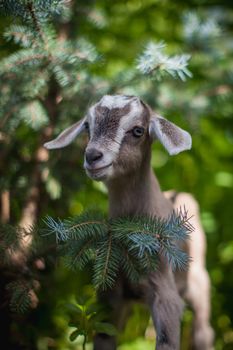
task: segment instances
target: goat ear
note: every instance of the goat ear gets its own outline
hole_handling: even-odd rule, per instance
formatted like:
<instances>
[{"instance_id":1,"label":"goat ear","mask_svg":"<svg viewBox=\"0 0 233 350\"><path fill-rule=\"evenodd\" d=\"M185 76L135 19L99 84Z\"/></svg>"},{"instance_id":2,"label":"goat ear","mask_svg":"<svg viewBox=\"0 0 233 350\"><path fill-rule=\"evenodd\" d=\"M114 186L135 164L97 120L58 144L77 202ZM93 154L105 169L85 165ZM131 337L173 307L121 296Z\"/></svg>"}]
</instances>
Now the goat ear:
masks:
<instances>
[{"instance_id":1,"label":"goat ear","mask_svg":"<svg viewBox=\"0 0 233 350\"><path fill-rule=\"evenodd\" d=\"M84 118L79 121L66 129L53 140L44 144L44 147L48 149L57 149L65 147L71 143L81 132L85 130L85 122L86 118Z\"/></svg>"},{"instance_id":2,"label":"goat ear","mask_svg":"<svg viewBox=\"0 0 233 350\"><path fill-rule=\"evenodd\" d=\"M166 119L153 113L151 117L149 128L149 132L150 136L154 139L159 139L159 140L168 152L171 155L175 155L185 150L191 149L192 144L192 140L190 134L186 131L182 129Z\"/></svg>"}]
</instances>

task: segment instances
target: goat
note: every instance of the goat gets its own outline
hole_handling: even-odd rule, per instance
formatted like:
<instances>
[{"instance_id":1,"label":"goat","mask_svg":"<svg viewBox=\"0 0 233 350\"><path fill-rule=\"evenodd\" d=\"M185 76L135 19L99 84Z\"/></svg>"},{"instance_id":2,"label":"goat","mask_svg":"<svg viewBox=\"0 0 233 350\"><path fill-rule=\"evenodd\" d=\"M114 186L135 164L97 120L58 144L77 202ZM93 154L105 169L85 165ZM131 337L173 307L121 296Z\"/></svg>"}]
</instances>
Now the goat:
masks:
<instances>
[{"instance_id":1,"label":"goat","mask_svg":"<svg viewBox=\"0 0 233 350\"><path fill-rule=\"evenodd\" d=\"M190 194L169 192L163 193L150 165L152 140L159 140L171 156L191 148L191 137L189 133L162 117L153 112L149 106L137 97L122 95L106 95L97 103L90 108L84 118L65 130L55 139L45 144L46 149L55 149L67 146L83 131L87 131L89 135L89 141L85 151L84 167L88 176L95 180L104 182L107 187L109 195L109 217L144 215L167 218L173 209L185 205L190 215L194 215L190 222L195 228L192 238L187 244L187 249L193 260L188 271L173 274L170 268L161 256L159 268L139 284L138 288L130 286L121 276L115 289L104 295L104 299L109 301L113 308L113 318L119 327L122 322L122 315L127 296L132 295L137 297L143 295L150 309L156 332L156 349L161 350L178 350L180 346L180 321L183 309L182 297L194 310L194 325L193 348L200 350L211 350L213 340L213 332L209 322L210 307L209 302L209 292L210 286L208 274L205 268L205 236L199 218L199 211L197 203ZM99 333L94 340L94 350L112 350L116 348L115 338Z\"/></svg>"}]
</instances>

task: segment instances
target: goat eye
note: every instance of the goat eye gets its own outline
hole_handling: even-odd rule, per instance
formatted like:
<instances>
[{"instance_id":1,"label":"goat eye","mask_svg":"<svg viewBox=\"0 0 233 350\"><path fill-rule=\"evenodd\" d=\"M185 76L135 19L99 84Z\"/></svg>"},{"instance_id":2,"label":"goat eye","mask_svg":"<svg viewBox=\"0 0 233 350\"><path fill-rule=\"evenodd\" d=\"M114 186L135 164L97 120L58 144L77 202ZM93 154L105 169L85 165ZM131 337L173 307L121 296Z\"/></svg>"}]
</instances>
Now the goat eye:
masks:
<instances>
[{"instance_id":1,"label":"goat eye","mask_svg":"<svg viewBox=\"0 0 233 350\"><path fill-rule=\"evenodd\" d=\"M89 126L88 122L85 122L84 125L86 131L89 132Z\"/></svg>"},{"instance_id":2,"label":"goat eye","mask_svg":"<svg viewBox=\"0 0 233 350\"><path fill-rule=\"evenodd\" d=\"M140 127L134 127L132 131L133 135L134 136L139 138L140 137L144 134L144 128Z\"/></svg>"}]
</instances>

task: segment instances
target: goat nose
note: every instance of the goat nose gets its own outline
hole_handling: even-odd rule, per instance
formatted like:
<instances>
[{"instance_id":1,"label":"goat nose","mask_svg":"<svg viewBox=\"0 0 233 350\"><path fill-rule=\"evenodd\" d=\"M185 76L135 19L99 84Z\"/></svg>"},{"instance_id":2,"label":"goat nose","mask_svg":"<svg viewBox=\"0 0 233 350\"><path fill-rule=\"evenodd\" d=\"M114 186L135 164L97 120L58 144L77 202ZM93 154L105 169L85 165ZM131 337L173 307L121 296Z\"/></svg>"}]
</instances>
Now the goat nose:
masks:
<instances>
[{"instance_id":1,"label":"goat nose","mask_svg":"<svg viewBox=\"0 0 233 350\"><path fill-rule=\"evenodd\" d=\"M98 160L99 160L103 157L103 153L102 152L98 150L93 148L94 149L88 149L85 154L85 157L88 164L91 164Z\"/></svg>"}]
</instances>

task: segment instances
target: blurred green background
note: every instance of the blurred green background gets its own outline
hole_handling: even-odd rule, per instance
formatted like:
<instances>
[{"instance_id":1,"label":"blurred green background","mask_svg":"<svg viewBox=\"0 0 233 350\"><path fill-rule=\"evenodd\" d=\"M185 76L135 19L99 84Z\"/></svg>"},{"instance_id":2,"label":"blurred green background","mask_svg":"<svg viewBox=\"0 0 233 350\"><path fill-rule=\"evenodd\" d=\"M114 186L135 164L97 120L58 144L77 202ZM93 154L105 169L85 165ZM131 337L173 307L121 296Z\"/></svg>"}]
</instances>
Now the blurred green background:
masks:
<instances>
[{"instance_id":1,"label":"blurred green background","mask_svg":"<svg viewBox=\"0 0 233 350\"><path fill-rule=\"evenodd\" d=\"M232 39L233 25L233 5L230 1L204 0L173 1L169 0L131 0L101 1L70 1L65 13L52 19L59 40L64 41L70 39L93 44L100 58L85 68L77 67L74 77L77 83L57 84L50 76L45 83L31 98L32 102L37 98L41 102L46 113L33 106L31 111L32 121L26 118L27 110L17 109L18 104L30 101L29 93L30 88L26 70L24 84L27 94L22 95L21 82L13 88L15 95L4 102L5 91L2 84L0 145L1 149L0 168L1 217L3 222L14 224L27 221L37 222L47 215L64 218L81 213L84 208L96 206L107 212L107 195L103 186L87 178L82 167L83 150L86 141L84 136L66 149L48 154L40 150L43 142L83 116L87 108L104 93L122 93L138 95L162 115L189 131L193 138L192 150L171 158L159 144L154 145L152 163L163 190L173 189L190 192L196 197L200 205L201 215L208 242L207 264L212 286L212 311L211 322L215 332L215 350L233 349L233 238L232 230L233 186L233 124L232 120L233 102L233 43ZM11 338L12 349L79 349L78 342L72 343L67 339L69 334L68 319L58 306L64 302L70 300L86 280L86 276L73 273L60 266L48 269L42 275L38 307L27 315L21 316L9 314L2 322ZM193 77L184 82L166 75L160 79L130 79L133 67L137 66L137 58L143 51L147 42L166 41L168 54L191 54L189 67ZM148 314L140 305L136 305L124 334L120 336L121 350L154 349L153 341L149 335L145 338L144 330L147 326ZM0 23L0 58L4 59L20 49L16 43L6 41L2 34L13 20L2 13ZM184 315L182 338L182 350L189 349L192 313L188 309Z\"/></svg>"}]
</instances>

